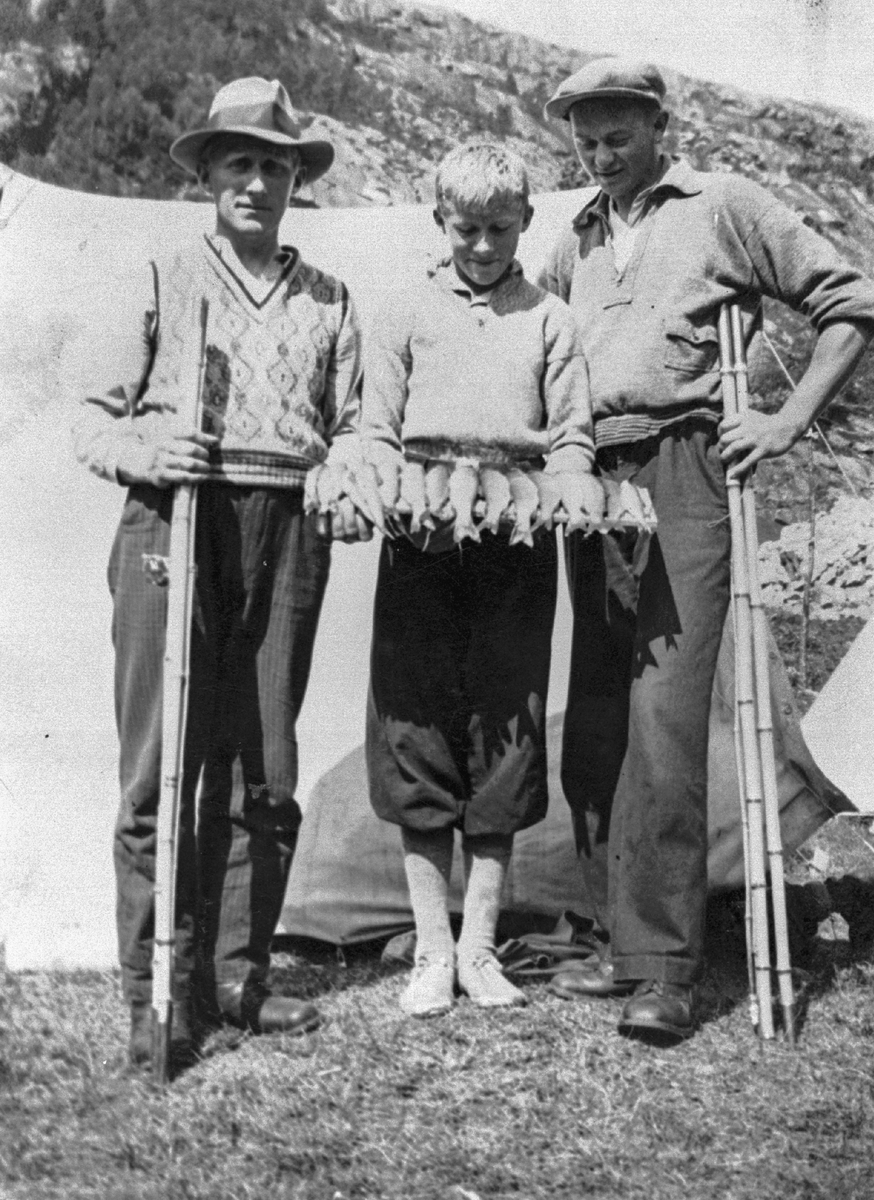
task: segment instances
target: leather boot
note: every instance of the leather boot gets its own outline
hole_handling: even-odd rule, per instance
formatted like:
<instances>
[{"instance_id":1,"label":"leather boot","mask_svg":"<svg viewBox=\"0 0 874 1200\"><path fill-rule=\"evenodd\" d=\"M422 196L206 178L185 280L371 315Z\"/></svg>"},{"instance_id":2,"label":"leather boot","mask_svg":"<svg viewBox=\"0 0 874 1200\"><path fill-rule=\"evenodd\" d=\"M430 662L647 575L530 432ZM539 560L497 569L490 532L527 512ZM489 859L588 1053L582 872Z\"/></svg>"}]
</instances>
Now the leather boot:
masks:
<instances>
[{"instance_id":1,"label":"leather boot","mask_svg":"<svg viewBox=\"0 0 874 1200\"><path fill-rule=\"evenodd\" d=\"M219 984L216 988L216 997L219 1015L222 1022L257 1034L283 1033L294 1036L310 1032L317 1028L321 1019L317 1008L308 1001L294 997L273 995L260 985L240 984Z\"/></svg>"},{"instance_id":2,"label":"leather boot","mask_svg":"<svg viewBox=\"0 0 874 1200\"><path fill-rule=\"evenodd\" d=\"M635 1036L655 1035L662 1038L677 1040L688 1038L694 1033L693 1008L693 986L673 984L656 980L647 980L638 984L634 994L624 1007L618 1027L620 1033Z\"/></svg>"},{"instance_id":3,"label":"leather boot","mask_svg":"<svg viewBox=\"0 0 874 1200\"><path fill-rule=\"evenodd\" d=\"M191 1002L187 1000L173 1000L170 1040L171 1064L177 1068L188 1065L195 1060L197 1051L197 1040ZM130 1034L128 1055L131 1066L140 1067L150 1065L152 1058L153 1009L150 1002L135 1002L130 1005Z\"/></svg>"},{"instance_id":4,"label":"leather boot","mask_svg":"<svg viewBox=\"0 0 874 1200\"><path fill-rule=\"evenodd\" d=\"M608 957L591 960L568 960L557 969L549 985L549 990L554 994L564 999L596 999L627 996L632 993L636 985L635 981L618 981L614 978L612 960Z\"/></svg>"}]
</instances>

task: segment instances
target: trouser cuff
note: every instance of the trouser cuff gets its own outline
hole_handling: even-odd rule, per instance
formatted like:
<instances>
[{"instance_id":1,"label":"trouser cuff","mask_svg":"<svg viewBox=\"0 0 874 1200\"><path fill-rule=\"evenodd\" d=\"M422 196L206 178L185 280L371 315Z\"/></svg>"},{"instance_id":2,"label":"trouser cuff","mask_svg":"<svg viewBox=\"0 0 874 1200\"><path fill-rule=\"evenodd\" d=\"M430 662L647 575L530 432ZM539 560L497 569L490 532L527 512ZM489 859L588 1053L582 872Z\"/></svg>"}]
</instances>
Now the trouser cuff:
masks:
<instances>
[{"instance_id":1,"label":"trouser cuff","mask_svg":"<svg viewBox=\"0 0 874 1200\"><path fill-rule=\"evenodd\" d=\"M612 957L613 965L613 977L616 982L651 980L678 985L690 986L699 982L703 973L703 965L689 960L659 955L617 955L614 948Z\"/></svg>"}]
</instances>

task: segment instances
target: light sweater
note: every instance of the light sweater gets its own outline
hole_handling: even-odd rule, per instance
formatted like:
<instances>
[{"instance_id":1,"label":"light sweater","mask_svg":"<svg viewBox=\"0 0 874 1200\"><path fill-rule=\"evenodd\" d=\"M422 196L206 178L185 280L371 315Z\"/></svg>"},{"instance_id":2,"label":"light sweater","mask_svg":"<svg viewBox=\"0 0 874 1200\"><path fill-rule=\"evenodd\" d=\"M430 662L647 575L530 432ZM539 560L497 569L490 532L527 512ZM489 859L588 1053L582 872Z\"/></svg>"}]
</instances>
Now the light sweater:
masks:
<instances>
[{"instance_id":1,"label":"light sweater","mask_svg":"<svg viewBox=\"0 0 874 1200\"><path fill-rule=\"evenodd\" d=\"M376 462L408 456L446 461L466 456L497 464L548 459L549 469L590 470L594 454L587 370L580 337L567 306L525 279L518 262L492 291L476 294L467 287L450 263L446 262L399 294L378 315L366 344L362 428L367 454Z\"/></svg>"},{"instance_id":2,"label":"light sweater","mask_svg":"<svg viewBox=\"0 0 874 1200\"><path fill-rule=\"evenodd\" d=\"M740 302L748 347L761 322L761 297L766 296L783 302L808 317L817 329L837 320L874 321L874 287L783 204L758 185L733 174L695 172L684 160L675 160L653 189L649 204L638 225L631 258L622 273L617 272L610 245L608 199L602 191L585 206L554 250L539 282L569 303L580 325L589 369L598 446L641 440L692 414L719 420L721 409L717 320L722 303Z\"/></svg>"},{"instance_id":3,"label":"light sweater","mask_svg":"<svg viewBox=\"0 0 874 1200\"><path fill-rule=\"evenodd\" d=\"M359 416L360 333L351 301L344 284L302 261L296 251L283 247L284 264L275 283L257 296L224 239L207 236L180 253L166 266L152 262L152 295L138 362L130 364L129 379L87 397L73 433L78 457L97 474L116 481L119 468L135 473L153 460L152 444L173 428L190 428L192 398L183 395L184 361L196 344L196 315L203 297L209 305L202 427L220 437L219 447L211 456L207 478L244 486L301 487L308 468L326 459L331 445L357 448L356 433Z\"/></svg>"}]
</instances>

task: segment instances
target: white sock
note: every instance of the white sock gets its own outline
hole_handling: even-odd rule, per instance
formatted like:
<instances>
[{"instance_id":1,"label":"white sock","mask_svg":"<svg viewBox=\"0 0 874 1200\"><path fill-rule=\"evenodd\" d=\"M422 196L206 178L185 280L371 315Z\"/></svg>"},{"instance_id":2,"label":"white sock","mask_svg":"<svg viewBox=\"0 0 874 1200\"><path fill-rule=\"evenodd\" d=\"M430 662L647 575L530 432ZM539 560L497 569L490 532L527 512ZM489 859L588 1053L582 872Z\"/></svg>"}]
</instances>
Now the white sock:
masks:
<instances>
[{"instance_id":1,"label":"white sock","mask_svg":"<svg viewBox=\"0 0 874 1200\"><path fill-rule=\"evenodd\" d=\"M448 896L454 840L454 830L450 828L428 833L401 828L405 870L416 929L416 962L424 958L446 958L451 964L454 960L455 946L449 919Z\"/></svg>"},{"instance_id":2,"label":"white sock","mask_svg":"<svg viewBox=\"0 0 874 1200\"><path fill-rule=\"evenodd\" d=\"M496 928L500 909L500 899L512 852L513 838L512 834L463 838L466 881L462 929L458 944L458 961L472 962L477 959L494 953Z\"/></svg>"}]
</instances>

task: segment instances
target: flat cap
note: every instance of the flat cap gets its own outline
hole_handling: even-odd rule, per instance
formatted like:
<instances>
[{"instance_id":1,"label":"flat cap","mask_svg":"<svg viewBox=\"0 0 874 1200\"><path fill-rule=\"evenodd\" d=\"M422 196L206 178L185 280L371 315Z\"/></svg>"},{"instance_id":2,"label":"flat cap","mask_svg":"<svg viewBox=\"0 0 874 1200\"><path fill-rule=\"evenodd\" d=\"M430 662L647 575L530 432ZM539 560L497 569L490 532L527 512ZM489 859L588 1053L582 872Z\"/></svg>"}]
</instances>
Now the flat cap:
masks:
<instances>
[{"instance_id":1,"label":"flat cap","mask_svg":"<svg viewBox=\"0 0 874 1200\"><path fill-rule=\"evenodd\" d=\"M660 71L654 64L620 57L611 57L594 60L560 84L557 90L545 106L545 115L568 120L570 108L581 100L619 98L642 100L661 107L666 91L666 86Z\"/></svg>"}]
</instances>

